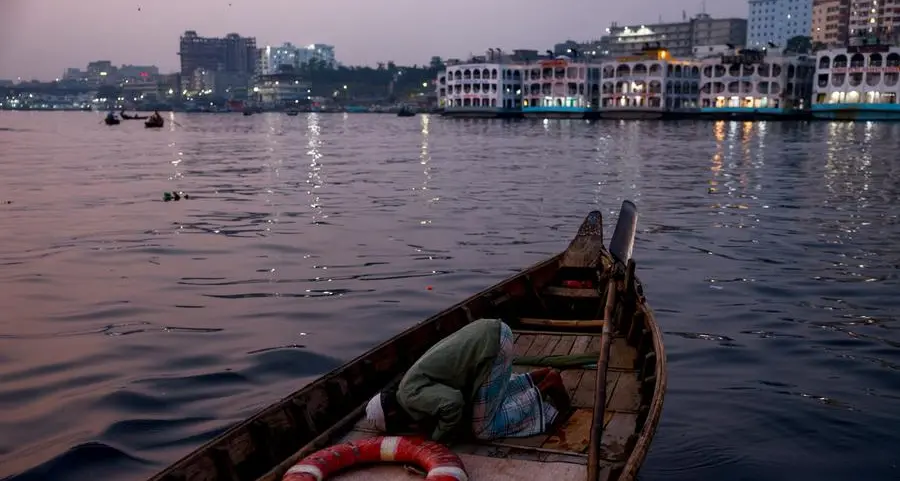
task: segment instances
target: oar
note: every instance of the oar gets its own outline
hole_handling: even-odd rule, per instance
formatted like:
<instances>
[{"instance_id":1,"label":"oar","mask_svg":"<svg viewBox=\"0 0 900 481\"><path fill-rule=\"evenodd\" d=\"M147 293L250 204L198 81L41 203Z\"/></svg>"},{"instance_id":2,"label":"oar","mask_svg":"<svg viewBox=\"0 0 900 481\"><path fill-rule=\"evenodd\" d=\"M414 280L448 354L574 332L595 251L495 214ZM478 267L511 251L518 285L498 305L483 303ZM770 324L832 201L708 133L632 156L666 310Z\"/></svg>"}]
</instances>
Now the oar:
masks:
<instances>
[{"instance_id":1,"label":"oar","mask_svg":"<svg viewBox=\"0 0 900 481\"><path fill-rule=\"evenodd\" d=\"M609 355L612 333L612 326L619 280L625 272L631 256L635 239L638 214L636 206L633 202L626 200L622 205L614 232L611 240L609 249L614 261L611 274L608 278L607 296L604 314L600 351L597 363L596 381L594 407L588 465L588 481L598 481L600 474L600 462L599 458L604 427L606 396L606 383Z\"/></svg>"}]
</instances>

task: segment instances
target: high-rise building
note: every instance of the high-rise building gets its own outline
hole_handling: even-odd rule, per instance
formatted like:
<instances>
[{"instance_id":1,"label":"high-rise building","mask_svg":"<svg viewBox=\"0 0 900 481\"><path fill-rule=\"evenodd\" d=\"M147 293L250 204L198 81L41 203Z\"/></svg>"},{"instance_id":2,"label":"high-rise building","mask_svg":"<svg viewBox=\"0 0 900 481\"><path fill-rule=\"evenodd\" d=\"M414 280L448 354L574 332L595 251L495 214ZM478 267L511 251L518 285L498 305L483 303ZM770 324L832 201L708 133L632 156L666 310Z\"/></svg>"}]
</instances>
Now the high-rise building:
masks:
<instances>
[{"instance_id":1,"label":"high-rise building","mask_svg":"<svg viewBox=\"0 0 900 481\"><path fill-rule=\"evenodd\" d=\"M185 88L196 83L194 76L208 76L210 72L220 72L227 73L229 78L249 80L255 72L257 63L256 39L252 37L242 37L236 33L228 34L225 38L205 37L199 37L195 31L186 31L180 39L180 49L182 82Z\"/></svg>"},{"instance_id":2,"label":"high-rise building","mask_svg":"<svg viewBox=\"0 0 900 481\"><path fill-rule=\"evenodd\" d=\"M839 46L847 45L850 9L851 0L814 0L810 37L814 43L820 43L830 46L834 45Z\"/></svg>"},{"instance_id":3,"label":"high-rise building","mask_svg":"<svg viewBox=\"0 0 900 481\"><path fill-rule=\"evenodd\" d=\"M302 48L300 52L301 57L300 62L301 65L309 62L309 60L313 59L329 67L334 67L337 65L335 55L335 46L324 44L309 44Z\"/></svg>"},{"instance_id":4,"label":"high-rise building","mask_svg":"<svg viewBox=\"0 0 900 481\"><path fill-rule=\"evenodd\" d=\"M661 47L668 49L673 57L691 57L695 46L732 44L737 46L742 45L747 36L747 20L735 18L713 18L706 14L701 14L684 22L625 26L613 25L607 29L607 34L595 43L583 44L582 51L587 48L598 56L620 56L632 54L648 44L654 47L658 42Z\"/></svg>"},{"instance_id":5,"label":"high-rise building","mask_svg":"<svg viewBox=\"0 0 900 481\"><path fill-rule=\"evenodd\" d=\"M893 43L897 41L900 33L900 0L814 0L813 11L813 22L810 34L814 42L820 42L830 46L846 46L851 38L860 37L875 37L884 42Z\"/></svg>"},{"instance_id":6,"label":"high-rise building","mask_svg":"<svg viewBox=\"0 0 900 481\"><path fill-rule=\"evenodd\" d=\"M336 66L334 51L334 46L322 44L312 44L301 47L297 47L288 42L278 47L267 46L259 50L258 72L262 75L272 75L279 72L279 66L288 65L298 71L304 64L308 64L311 60L315 60L330 68Z\"/></svg>"},{"instance_id":7,"label":"high-rise building","mask_svg":"<svg viewBox=\"0 0 900 481\"><path fill-rule=\"evenodd\" d=\"M848 24L848 37L875 35L886 41L894 40L900 27L900 3L896 0L850 0L850 4Z\"/></svg>"},{"instance_id":8,"label":"high-rise building","mask_svg":"<svg viewBox=\"0 0 900 481\"><path fill-rule=\"evenodd\" d=\"M786 46L788 40L797 36L809 36L812 26L813 0L748 0L749 7L747 41L747 46L751 48L761 48L772 44L782 48Z\"/></svg>"}]
</instances>

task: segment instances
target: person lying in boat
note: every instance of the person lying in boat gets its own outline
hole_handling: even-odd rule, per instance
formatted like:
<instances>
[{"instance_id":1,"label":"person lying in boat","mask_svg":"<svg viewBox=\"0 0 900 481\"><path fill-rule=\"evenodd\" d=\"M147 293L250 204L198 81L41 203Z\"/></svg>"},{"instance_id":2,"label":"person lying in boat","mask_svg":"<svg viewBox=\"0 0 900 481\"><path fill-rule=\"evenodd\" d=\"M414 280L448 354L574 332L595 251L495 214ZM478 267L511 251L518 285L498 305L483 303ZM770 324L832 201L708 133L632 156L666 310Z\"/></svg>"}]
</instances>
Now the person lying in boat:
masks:
<instances>
[{"instance_id":1,"label":"person lying in boat","mask_svg":"<svg viewBox=\"0 0 900 481\"><path fill-rule=\"evenodd\" d=\"M514 338L510 327L498 319L482 319L469 324L432 347L409 369L396 388L383 391L371 399L366 408L366 419L379 431L398 434L412 431L427 435L437 441L468 435L484 440L508 437L525 437L543 433L556 419L560 411L568 409L570 402L559 372L548 367L525 374L513 374L512 369L514 354Z\"/></svg>"}]
</instances>

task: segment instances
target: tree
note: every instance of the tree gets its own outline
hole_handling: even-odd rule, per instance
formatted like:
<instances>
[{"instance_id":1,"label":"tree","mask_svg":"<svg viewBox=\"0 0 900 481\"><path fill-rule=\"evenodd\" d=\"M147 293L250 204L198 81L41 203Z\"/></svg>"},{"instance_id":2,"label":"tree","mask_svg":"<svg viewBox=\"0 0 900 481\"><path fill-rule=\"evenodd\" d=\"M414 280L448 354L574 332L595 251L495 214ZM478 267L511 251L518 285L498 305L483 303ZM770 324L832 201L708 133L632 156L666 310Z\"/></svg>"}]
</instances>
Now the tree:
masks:
<instances>
[{"instance_id":1,"label":"tree","mask_svg":"<svg viewBox=\"0 0 900 481\"><path fill-rule=\"evenodd\" d=\"M445 67L443 60L440 56L433 56L430 61L429 68L435 71L443 70Z\"/></svg>"},{"instance_id":2,"label":"tree","mask_svg":"<svg viewBox=\"0 0 900 481\"><path fill-rule=\"evenodd\" d=\"M796 36L789 39L786 44L784 51L786 54L787 52L804 54L812 52L812 39L808 36Z\"/></svg>"},{"instance_id":3,"label":"tree","mask_svg":"<svg viewBox=\"0 0 900 481\"><path fill-rule=\"evenodd\" d=\"M817 41L812 43L811 50L812 52L816 52L822 50L827 49L827 45L825 43Z\"/></svg>"}]
</instances>

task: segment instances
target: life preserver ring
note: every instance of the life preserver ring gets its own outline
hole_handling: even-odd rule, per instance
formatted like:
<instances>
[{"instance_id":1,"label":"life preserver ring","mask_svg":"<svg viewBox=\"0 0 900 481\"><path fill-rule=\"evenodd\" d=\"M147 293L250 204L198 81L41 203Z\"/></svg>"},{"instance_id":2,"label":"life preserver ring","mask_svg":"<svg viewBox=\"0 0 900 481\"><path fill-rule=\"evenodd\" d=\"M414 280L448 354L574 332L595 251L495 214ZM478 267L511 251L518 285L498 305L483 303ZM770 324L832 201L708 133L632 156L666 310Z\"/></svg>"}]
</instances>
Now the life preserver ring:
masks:
<instances>
[{"instance_id":1,"label":"life preserver ring","mask_svg":"<svg viewBox=\"0 0 900 481\"><path fill-rule=\"evenodd\" d=\"M427 471L426 481L468 481L468 475L460 458L444 445L420 438L408 437L379 436L355 441L326 448L316 452L305 458L289 469L283 477L281 481L323 481L337 472L356 464L387 462L409 463L417 465Z\"/></svg>"}]
</instances>

